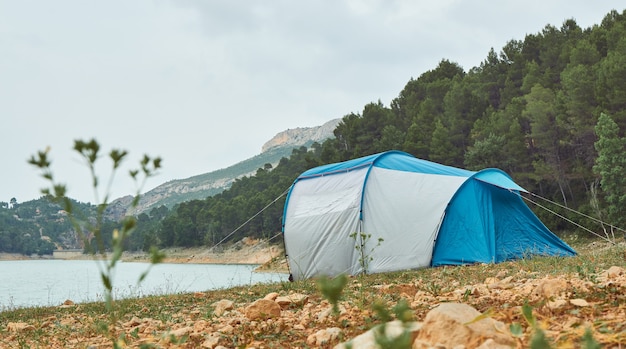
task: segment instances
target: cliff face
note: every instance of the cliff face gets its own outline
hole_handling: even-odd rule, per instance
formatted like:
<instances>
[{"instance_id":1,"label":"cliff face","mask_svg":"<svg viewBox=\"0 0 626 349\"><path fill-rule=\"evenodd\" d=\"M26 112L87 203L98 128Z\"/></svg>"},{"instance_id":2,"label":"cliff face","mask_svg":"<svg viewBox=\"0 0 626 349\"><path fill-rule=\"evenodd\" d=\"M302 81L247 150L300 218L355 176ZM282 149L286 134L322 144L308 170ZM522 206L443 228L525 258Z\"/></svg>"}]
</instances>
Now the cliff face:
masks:
<instances>
[{"instance_id":1,"label":"cliff face","mask_svg":"<svg viewBox=\"0 0 626 349\"><path fill-rule=\"evenodd\" d=\"M301 146L311 141L320 143L329 138L333 137L333 132L337 125L342 119L334 119L320 126L289 129L279 133L262 146L262 153L276 147L283 147L288 146L292 148Z\"/></svg>"}]
</instances>

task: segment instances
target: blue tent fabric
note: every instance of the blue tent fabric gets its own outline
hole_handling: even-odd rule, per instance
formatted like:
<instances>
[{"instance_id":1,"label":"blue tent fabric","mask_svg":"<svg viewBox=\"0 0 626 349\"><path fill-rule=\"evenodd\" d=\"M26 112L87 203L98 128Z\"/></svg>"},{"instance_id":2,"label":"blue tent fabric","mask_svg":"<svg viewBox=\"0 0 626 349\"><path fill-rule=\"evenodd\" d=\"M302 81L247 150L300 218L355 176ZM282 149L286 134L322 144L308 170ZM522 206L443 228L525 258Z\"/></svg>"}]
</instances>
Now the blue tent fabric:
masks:
<instances>
[{"instance_id":1,"label":"blue tent fabric","mask_svg":"<svg viewBox=\"0 0 626 349\"><path fill-rule=\"evenodd\" d=\"M448 207L434 247L432 266L469 264L473 263L498 263L508 260L521 258L534 255L553 256L572 256L576 254L574 250L550 231L524 203L518 192L508 190L479 181L468 181L459 190Z\"/></svg>"},{"instance_id":2,"label":"blue tent fabric","mask_svg":"<svg viewBox=\"0 0 626 349\"><path fill-rule=\"evenodd\" d=\"M577 253L550 231L525 204L519 193L528 192L513 181L509 175L498 169L487 169L477 172L452 167L416 158L409 154L398 151L389 151L339 163L320 166L304 172L294 182L288 193L283 214L283 230L288 263L296 280L322 274L333 275L340 273L380 272L433 266L475 263L494 263L534 255L571 256ZM368 270L363 270L363 256L354 251L370 251ZM370 236L368 241L358 241L356 231Z\"/></svg>"}]
</instances>

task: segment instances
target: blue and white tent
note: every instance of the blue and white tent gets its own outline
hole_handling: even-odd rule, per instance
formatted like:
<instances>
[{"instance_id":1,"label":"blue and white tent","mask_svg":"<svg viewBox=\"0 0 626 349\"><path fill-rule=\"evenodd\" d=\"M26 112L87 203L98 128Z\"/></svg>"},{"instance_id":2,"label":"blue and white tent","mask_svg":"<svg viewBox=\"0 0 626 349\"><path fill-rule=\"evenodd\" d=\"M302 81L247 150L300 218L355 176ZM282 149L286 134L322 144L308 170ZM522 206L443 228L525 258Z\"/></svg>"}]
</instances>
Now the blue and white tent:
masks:
<instances>
[{"instance_id":1,"label":"blue and white tent","mask_svg":"<svg viewBox=\"0 0 626 349\"><path fill-rule=\"evenodd\" d=\"M433 266L475 263L496 263L511 259L537 255L574 256L576 252L547 228L524 203L519 192L527 192L500 169L487 169L476 172L451 167L419 159L401 151L389 151L339 163L316 167L301 174L294 182L288 193L283 216L283 229L286 252L292 277L296 280L322 275L377 273Z\"/></svg>"}]
</instances>

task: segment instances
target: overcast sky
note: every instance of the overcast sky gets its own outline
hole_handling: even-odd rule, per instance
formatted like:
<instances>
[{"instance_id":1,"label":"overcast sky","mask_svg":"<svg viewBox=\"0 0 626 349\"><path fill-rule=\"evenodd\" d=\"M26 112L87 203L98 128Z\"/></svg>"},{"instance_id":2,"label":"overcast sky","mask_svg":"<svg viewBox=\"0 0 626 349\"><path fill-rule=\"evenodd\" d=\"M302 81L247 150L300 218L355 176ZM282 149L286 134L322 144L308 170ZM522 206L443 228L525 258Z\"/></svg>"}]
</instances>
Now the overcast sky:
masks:
<instances>
[{"instance_id":1,"label":"overcast sky","mask_svg":"<svg viewBox=\"0 0 626 349\"><path fill-rule=\"evenodd\" d=\"M420 1L369 0L365 1L331 0L311 1L109 0L103 1L73 0L0 0L0 201L8 202L13 196L20 202L37 199L46 183L26 159L49 146L53 170L58 180L68 184L70 198L96 203L86 169L71 150L74 140L95 138L107 153L114 147L129 150L128 167L135 167L142 154L163 157L163 170L146 184L144 192L172 179L181 179L227 167L260 153L261 145L279 132L289 128L317 126L350 113L360 113L366 103L379 101L388 106L410 79L436 67L443 58L456 62L467 70L482 63L491 47L498 52L508 41L539 32L547 23L559 27L567 19L574 18L583 29L599 23L610 10L624 11L623 1L551 0L534 1L452 0ZM113 198L136 192L125 170L117 175L111 194ZM108 181L109 159L101 159L100 182Z\"/></svg>"}]
</instances>

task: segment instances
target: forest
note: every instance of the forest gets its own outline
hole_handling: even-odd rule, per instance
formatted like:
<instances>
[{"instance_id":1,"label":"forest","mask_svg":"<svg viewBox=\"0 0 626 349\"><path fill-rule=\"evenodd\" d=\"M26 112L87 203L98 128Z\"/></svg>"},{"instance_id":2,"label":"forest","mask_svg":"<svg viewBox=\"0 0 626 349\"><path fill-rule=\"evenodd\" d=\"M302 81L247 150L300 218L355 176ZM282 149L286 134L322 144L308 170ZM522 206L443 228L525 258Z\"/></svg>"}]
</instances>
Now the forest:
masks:
<instances>
[{"instance_id":1,"label":"forest","mask_svg":"<svg viewBox=\"0 0 626 349\"><path fill-rule=\"evenodd\" d=\"M511 40L497 52L493 48L481 64L466 71L452 60L444 59L434 68L410 79L388 106L379 101L364 105L362 112L346 114L334 132L335 138L295 150L274 167L268 164L257 170L256 175L237 180L228 190L205 199L185 202L171 209L164 207L139 215L137 229L126 243L129 250L147 250L150 246L167 247L211 246L241 239L245 236L271 238L280 233L285 194L297 176L307 169L324 164L342 161L393 149L407 152L419 158L472 170L494 167L504 170L519 184L530 192L619 227L625 227L626 177L622 173L626 165L626 78L626 12L610 11L600 23L589 28L582 28L572 19L565 20L560 28L548 25L536 34L529 34L522 40ZM556 233L577 228L564 220L544 212L535 211L547 226ZM4 220L0 225L0 251L5 250L8 232Z\"/></svg>"}]
</instances>

